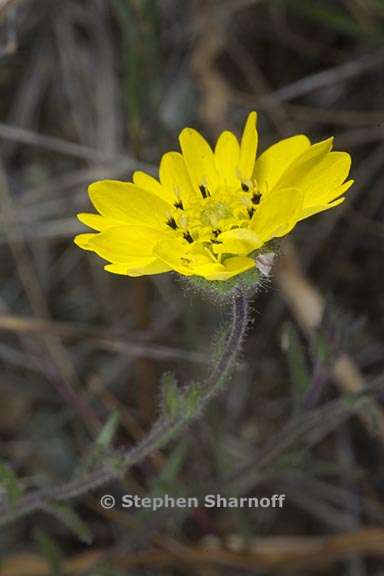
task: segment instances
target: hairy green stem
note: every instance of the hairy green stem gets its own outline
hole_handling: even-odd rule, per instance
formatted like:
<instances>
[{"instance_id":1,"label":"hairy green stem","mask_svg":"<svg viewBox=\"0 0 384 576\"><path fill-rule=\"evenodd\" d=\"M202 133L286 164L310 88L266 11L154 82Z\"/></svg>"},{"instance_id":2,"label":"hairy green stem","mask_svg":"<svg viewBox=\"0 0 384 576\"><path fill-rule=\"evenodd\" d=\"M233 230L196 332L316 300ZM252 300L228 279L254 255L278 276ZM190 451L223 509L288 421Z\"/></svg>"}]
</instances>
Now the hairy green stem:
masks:
<instances>
[{"instance_id":1,"label":"hairy green stem","mask_svg":"<svg viewBox=\"0 0 384 576\"><path fill-rule=\"evenodd\" d=\"M141 462L154 451L163 447L172 439L183 431L201 412L215 395L221 391L226 382L240 350L248 321L248 310L247 299L244 291L240 286L233 291L232 304L232 324L230 333L223 351L204 384L195 406L171 417L163 416L156 422L146 438L141 441L137 446L114 455L114 459L102 467L90 472L84 476L55 487L35 491L25 495L12 504L4 503L0 505L0 525L4 525L38 510L43 510L53 503L66 501L84 494L113 480L121 478L130 467Z\"/></svg>"}]
</instances>

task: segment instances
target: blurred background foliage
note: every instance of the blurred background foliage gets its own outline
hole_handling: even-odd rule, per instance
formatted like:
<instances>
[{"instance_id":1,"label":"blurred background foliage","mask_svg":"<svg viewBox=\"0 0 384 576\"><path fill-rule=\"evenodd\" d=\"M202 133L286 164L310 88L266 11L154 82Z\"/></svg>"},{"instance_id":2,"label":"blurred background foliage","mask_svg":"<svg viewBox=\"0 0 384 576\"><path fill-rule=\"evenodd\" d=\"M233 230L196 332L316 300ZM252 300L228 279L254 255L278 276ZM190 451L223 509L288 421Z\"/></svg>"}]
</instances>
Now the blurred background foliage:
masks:
<instances>
[{"instance_id":1,"label":"blurred background foliage","mask_svg":"<svg viewBox=\"0 0 384 576\"><path fill-rule=\"evenodd\" d=\"M75 248L71 238L82 229L73 214L90 208L85 187L100 178L129 179L135 168L155 173L162 152L176 147L178 131L187 124L200 128L212 141L224 127L239 131L249 109L258 109L262 149L281 137L303 132L316 140L335 134L335 147L352 153L355 183L346 202L336 210L302 223L283 249L270 286L254 298L254 319L239 367L229 388L184 436L128 473L120 484L19 521L0 533L0 573L5 576L82 575L96 576L149 575L289 574L382 575L384 548L384 418L380 393L351 418L346 416L352 393L381 383L384 365L384 285L382 269L384 250L384 103L384 1L378 0L7 0L0 2L0 148L0 258L0 430L2 499L16 500L23 492L62 482L101 462L107 451L132 445L146 433L158 410L160 374L171 368L184 383L205 373L213 336L225 319L225 310L195 294L171 275L133 279L105 274L100 260ZM98 504L101 493L194 495L208 492L259 496L286 493L285 509L230 510L106 511ZM312 422L306 434L294 422L303 415ZM313 384L318 394L308 403L307 392Z\"/></svg>"}]
</instances>

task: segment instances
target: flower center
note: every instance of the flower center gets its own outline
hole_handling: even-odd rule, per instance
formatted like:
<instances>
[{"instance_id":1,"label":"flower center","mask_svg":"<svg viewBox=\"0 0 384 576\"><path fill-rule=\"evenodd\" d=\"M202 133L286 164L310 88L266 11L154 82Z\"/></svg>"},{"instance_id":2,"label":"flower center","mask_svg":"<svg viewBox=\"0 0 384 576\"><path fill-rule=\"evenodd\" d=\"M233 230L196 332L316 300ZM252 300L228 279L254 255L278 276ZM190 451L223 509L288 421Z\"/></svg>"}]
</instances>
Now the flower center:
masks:
<instances>
[{"instance_id":1,"label":"flower center","mask_svg":"<svg viewBox=\"0 0 384 576\"><path fill-rule=\"evenodd\" d=\"M201 225L216 228L224 220L228 219L232 214L231 210L229 205L222 201L217 201L214 199L207 201L201 211L200 217Z\"/></svg>"},{"instance_id":2,"label":"flower center","mask_svg":"<svg viewBox=\"0 0 384 576\"><path fill-rule=\"evenodd\" d=\"M233 189L223 186L211 191L203 184L199 186L201 197L197 197L192 201L186 202L178 200L174 205L174 210L170 213L166 224L175 231L178 235L191 244L196 242L210 249L213 245L221 242L217 238L222 232L237 228L247 228L255 214L261 198L256 181L248 181L242 183L239 188Z\"/></svg>"}]
</instances>

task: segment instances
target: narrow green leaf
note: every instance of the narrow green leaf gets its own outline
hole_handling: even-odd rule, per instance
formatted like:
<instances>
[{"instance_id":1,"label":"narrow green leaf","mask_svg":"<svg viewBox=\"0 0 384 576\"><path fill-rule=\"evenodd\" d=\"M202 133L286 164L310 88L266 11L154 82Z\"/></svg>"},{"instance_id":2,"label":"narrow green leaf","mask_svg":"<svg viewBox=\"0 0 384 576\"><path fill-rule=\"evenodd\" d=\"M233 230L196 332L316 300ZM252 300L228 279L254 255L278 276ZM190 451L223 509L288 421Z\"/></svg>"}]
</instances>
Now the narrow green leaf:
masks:
<instances>
[{"instance_id":1,"label":"narrow green leaf","mask_svg":"<svg viewBox=\"0 0 384 576\"><path fill-rule=\"evenodd\" d=\"M105 449L109 448L114 438L119 422L119 415L117 411L113 411L110 415L106 423L103 427L96 441L96 445L101 448Z\"/></svg>"},{"instance_id":2,"label":"narrow green leaf","mask_svg":"<svg viewBox=\"0 0 384 576\"><path fill-rule=\"evenodd\" d=\"M297 410L310 383L310 376L305 353L304 347L300 339L298 332L292 323L287 323L283 326L282 337L282 349L286 355L287 359L291 382L293 387L293 391L295 408Z\"/></svg>"},{"instance_id":3,"label":"narrow green leaf","mask_svg":"<svg viewBox=\"0 0 384 576\"><path fill-rule=\"evenodd\" d=\"M136 150L141 144L141 126L147 111L157 105L161 96L162 78L160 72L160 30L161 20L157 0L140 0L140 2L128 2L124 0L113 0L110 5L120 32L122 75L122 79L124 99L124 104L129 112L127 116L129 120L131 140Z\"/></svg>"},{"instance_id":4,"label":"narrow green leaf","mask_svg":"<svg viewBox=\"0 0 384 576\"><path fill-rule=\"evenodd\" d=\"M164 413L169 417L172 418L179 412L180 408L180 399L181 399L177 381L175 377L172 373L168 372L162 375L161 382L162 405Z\"/></svg>"},{"instance_id":5,"label":"narrow green leaf","mask_svg":"<svg viewBox=\"0 0 384 576\"><path fill-rule=\"evenodd\" d=\"M189 414L193 414L198 407L202 395L201 386L197 383L193 383L185 393L185 400L186 408Z\"/></svg>"},{"instance_id":6,"label":"narrow green leaf","mask_svg":"<svg viewBox=\"0 0 384 576\"><path fill-rule=\"evenodd\" d=\"M366 401L364 408L364 415L370 431L372 435L376 436L378 434L380 427L381 416L379 408L375 404L370 401Z\"/></svg>"},{"instance_id":7,"label":"narrow green leaf","mask_svg":"<svg viewBox=\"0 0 384 576\"><path fill-rule=\"evenodd\" d=\"M91 545L93 538L91 531L76 512L71 507L66 504L60 503L55 503L45 506L44 509L63 523L68 528L83 542Z\"/></svg>"},{"instance_id":8,"label":"narrow green leaf","mask_svg":"<svg viewBox=\"0 0 384 576\"><path fill-rule=\"evenodd\" d=\"M94 468L99 462L104 461L106 455L111 456L109 449L114 439L119 423L119 415L117 411L113 411L106 422L93 445L88 454L80 465L77 471L77 476L82 476L90 470Z\"/></svg>"},{"instance_id":9,"label":"narrow green leaf","mask_svg":"<svg viewBox=\"0 0 384 576\"><path fill-rule=\"evenodd\" d=\"M299 449L299 448L295 450L293 449L281 455L276 461L273 468L275 473L277 470L280 474L283 471L296 469L301 467L302 463L309 457L309 453L307 449Z\"/></svg>"},{"instance_id":10,"label":"narrow green leaf","mask_svg":"<svg viewBox=\"0 0 384 576\"><path fill-rule=\"evenodd\" d=\"M150 489L148 496L154 499L168 494L175 498L184 497L186 492L182 483L178 477L187 457L189 442L187 438L183 438L179 442L174 450L172 451L167 460L159 475L150 482ZM152 511L143 509L139 511L138 516L142 522L145 522L147 518L151 516Z\"/></svg>"},{"instance_id":11,"label":"narrow green leaf","mask_svg":"<svg viewBox=\"0 0 384 576\"><path fill-rule=\"evenodd\" d=\"M315 335L314 342L314 353L316 360L322 363L326 363L329 359L331 355L331 351L329 342L326 335L319 330Z\"/></svg>"},{"instance_id":12,"label":"narrow green leaf","mask_svg":"<svg viewBox=\"0 0 384 576\"><path fill-rule=\"evenodd\" d=\"M4 489L6 493L8 499L10 503L15 503L20 496L21 496L23 491L19 485L17 477L11 468L6 464L0 461L0 484Z\"/></svg>"},{"instance_id":13,"label":"narrow green leaf","mask_svg":"<svg viewBox=\"0 0 384 576\"><path fill-rule=\"evenodd\" d=\"M174 484L181 469L185 462L188 449L189 443L187 438L182 438L179 442L176 447L169 456L165 465L162 469L160 475L155 479L155 483L167 484L168 486Z\"/></svg>"},{"instance_id":14,"label":"narrow green leaf","mask_svg":"<svg viewBox=\"0 0 384 576\"><path fill-rule=\"evenodd\" d=\"M379 26L369 27L362 26L361 23L355 20L348 11L339 6L313 0L283 0L289 9L315 22L319 22L339 33L356 37L366 37L372 41L377 40L382 37L383 33Z\"/></svg>"},{"instance_id":15,"label":"narrow green leaf","mask_svg":"<svg viewBox=\"0 0 384 576\"><path fill-rule=\"evenodd\" d=\"M37 544L41 555L47 562L50 568L50 576L60 576L61 572L61 566L63 557L60 549L56 542L44 531L36 528L34 535L35 540Z\"/></svg>"}]
</instances>

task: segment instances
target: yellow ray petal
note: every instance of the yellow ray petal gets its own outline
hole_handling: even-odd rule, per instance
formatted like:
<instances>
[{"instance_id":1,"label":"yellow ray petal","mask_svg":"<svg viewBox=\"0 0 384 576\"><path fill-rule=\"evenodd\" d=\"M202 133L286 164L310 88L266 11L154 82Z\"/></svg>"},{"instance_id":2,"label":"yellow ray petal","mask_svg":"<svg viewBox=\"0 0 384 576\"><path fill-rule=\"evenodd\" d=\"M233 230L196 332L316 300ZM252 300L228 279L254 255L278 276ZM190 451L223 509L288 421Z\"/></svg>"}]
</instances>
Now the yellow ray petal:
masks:
<instances>
[{"instance_id":1,"label":"yellow ray petal","mask_svg":"<svg viewBox=\"0 0 384 576\"><path fill-rule=\"evenodd\" d=\"M220 254L228 253L233 254L248 254L260 247L263 243L257 234L253 230L246 228L239 228L224 232L217 237L217 241L221 244L214 244L213 247L215 253Z\"/></svg>"},{"instance_id":2,"label":"yellow ray petal","mask_svg":"<svg viewBox=\"0 0 384 576\"><path fill-rule=\"evenodd\" d=\"M309 207L313 205L326 203L335 197L335 189L341 185L349 174L351 163L350 155L344 152L330 152L323 157L315 166L301 177L297 184L304 193L304 207Z\"/></svg>"},{"instance_id":3,"label":"yellow ray petal","mask_svg":"<svg viewBox=\"0 0 384 576\"><path fill-rule=\"evenodd\" d=\"M239 174L240 147L237 139L234 134L228 131L224 131L219 137L215 149L215 159L217 171L220 177L224 183L231 188L236 188L240 185Z\"/></svg>"},{"instance_id":4,"label":"yellow ray petal","mask_svg":"<svg viewBox=\"0 0 384 576\"><path fill-rule=\"evenodd\" d=\"M300 220L307 218L315 214L329 209L330 208L335 207L343 202L345 198L343 195L352 185L354 182L354 180L350 180L337 187L330 191L329 191L328 195L321 203L313 204L305 203L305 197L302 211L300 216Z\"/></svg>"},{"instance_id":5,"label":"yellow ray petal","mask_svg":"<svg viewBox=\"0 0 384 576\"><path fill-rule=\"evenodd\" d=\"M230 278L240 273L255 267L257 265L253 259L243 256L235 256L227 259L223 263L229 275L228 278Z\"/></svg>"},{"instance_id":6,"label":"yellow ray petal","mask_svg":"<svg viewBox=\"0 0 384 576\"><path fill-rule=\"evenodd\" d=\"M169 204L152 193L146 190L140 188L134 184L130 183L108 180L96 182L90 185L88 189L91 201L97 210L104 216L128 223L145 225L150 226L155 228L164 227L167 217L171 208Z\"/></svg>"},{"instance_id":7,"label":"yellow ray petal","mask_svg":"<svg viewBox=\"0 0 384 576\"><path fill-rule=\"evenodd\" d=\"M93 229L98 231L102 231L112 227L115 227L125 223L124 222L107 218L98 214L86 213L78 213L77 217L79 221Z\"/></svg>"},{"instance_id":8,"label":"yellow ray petal","mask_svg":"<svg viewBox=\"0 0 384 576\"><path fill-rule=\"evenodd\" d=\"M153 249L156 244L161 238L166 237L167 234L151 228L143 226L131 225L133 226L121 226L109 229L93 236L88 243L89 248L96 252L101 257L113 263L129 263L143 257L153 257Z\"/></svg>"},{"instance_id":9,"label":"yellow ray petal","mask_svg":"<svg viewBox=\"0 0 384 576\"><path fill-rule=\"evenodd\" d=\"M305 135L297 135L282 140L273 145L268 148L257 158L253 175L262 191L267 193L271 191L283 173L304 151L310 147L310 141Z\"/></svg>"},{"instance_id":10,"label":"yellow ray petal","mask_svg":"<svg viewBox=\"0 0 384 576\"><path fill-rule=\"evenodd\" d=\"M191 257L187 256L187 250L186 243L176 237L160 240L153 249L153 254L172 269L183 275L192 275L191 268Z\"/></svg>"},{"instance_id":11,"label":"yellow ray petal","mask_svg":"<svg viewBox=\"0 0 384 576\"><path fill-rule=\"evenodd\" d=\"M168 237L160 241L154 248L153 253L172 268L181 274L190 276L194 274L194 268L197 266L215 263L215 257L205 248L198 244L191 244L177 237Z\"/></svg>"},{"instance_id":12,"label":"yellow ray petal","mask_svg":"<svg viewBox=\"0 0 384 576\"><path fill-rule=\"evenodd\" d=\"M228 278L228 274L224 266L219 263L209 262L205 264L195 264L192 268L192 275L202 277L208 280L225 280Z\"/></svg>"},{"instance_id":13,"label":"yellow ray petal","mask_svg":"<svg viewBox=\"0 0 384 576\"><path fill-rule=\"evenodd\" d=\"M256 157L258 141L258 136L256 128L257 116L256 112L252 111L248 116L242 136L240 146L240 151L239 170L241 179L244 181L250 180L252 176L254 169Z\"/></svg>"},{"instance_id":14,"label":"yellow ray petal","mask_svg":"<svg viewBox=\"0 0 384 576\"><path fill-rule=\"evenodd\" d=\"M133 183L137 185L141 189L149 191L163 200L171 204L175 203L175 196L172 191L166 189L157 179L150 175L141 171L136 171L133 175Z\"/></svg>"},{"instance_id":15,"label":"yellow ray petal","mask_svg":"<svg viewBox=\"0 0 384 576\"><path fill-rule=\"evenodd\" d=\"M344 202L345 198L346 197L341 197L328 204L322 205L318 205L305 208L303 208L300 216L299 220L302 220L319 213L330 209L335 207Z\"/></svg>"},{"instance_id":16,"label":"yellow ray petal","mask_svg":"<svg viewBox=\"0 0 384 576\"><path fill-rule=\"evenodd\" d=\"M173 195L174 203L180 200L188 202L196 198L197 194L192 185L183 156L177 152L169 152L163 155L160 165L160 179L163 186Z\"/></svg>"},{"instance_id":17,"label":"yellow ray petal","mask_svg":"<svg viewBox=\"0 0 384 576\"><path fill-rule=\"evenodd\" d=\"M219 180L215 165L214 155L211 148L204 138L195 130L191 128L185 128L181 133L179 137L180 146L183 154L190 178L195 190L199 193L199 187L203 186L211 193L215 191L219 183Z\"/></svg>"},{"instance_id":18,"label":"yellow ray petal","mask_svg":"<svg viewBox=\"0 0 384 576\"><path fill-rule=\"evenodd\" d=\"M81 248L85 250L88 250L93 251L93 248L89 246L89 242L98 234L90 233L83 233L83 234L76 235L74 239L74 243Z\"/></svg>"},{"instance_id":19,"label":"yellow ray petal","mask_svg":"<svg viewBox=\"0 0 384 576\"><path fill-rule=\"evenodd\" d=\"M315 144L306 149L303 153L298 156L282 174L276 184L276 187L281 188L300 187L302 182L305 178L309 171L313 169L326 154L331 150L333 142L333 138L330 138Z\"/></svg>"},{"instance_id":20,"label":"yellow ray petal","mask_svg":"<svg viewBox=\"0 0 384 576\"><path fill-rule=\"evenodd\" d=\"M170 271L171 268L156 258L148 257L131 261L129 264L109 264L104 267L105 270L112 273L122 275L126 275L135 277L143 275L158 274Z\"/></svg>"},{"instance_id":21,"label":"yellow ray petal","mask_svg":"<svg viewBox=\"0 0 384 576\"><path fill-rule=\"evenodd\" d=\"M340 196L350 189L349 188L355 183L354 179L349 179L335 189L333 193L328 196L327 200L328 202Z\"/></svg>"},{"instance_id":22,"label":"yellow ray petal","mask_svg":"<svg viewBox=\"0 0 384 576\"><path fill-rule=\"evenodd\" d=\"M208 280L225 281L245 271L255 267L255 262L250 258L242 256L236 256L227 259L223 264L216 263L212 263L197 265L193 268L194 275L201 276Z\"/></svg>"},{"instance_id":23,"label":"yellow ray petal","mask_svg":"<svg viewBox=\"0 0 384 576\"><path fill-rule=\"evenodd\" d=\"M251 226L255 233L264 243L275 237L280 237L285 235L294 227L298 220L303 206L303 191L292 188L290 189L276 189L265 197L259 206L251 222Z\"/></svg>"}]
</instances>

